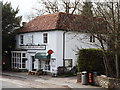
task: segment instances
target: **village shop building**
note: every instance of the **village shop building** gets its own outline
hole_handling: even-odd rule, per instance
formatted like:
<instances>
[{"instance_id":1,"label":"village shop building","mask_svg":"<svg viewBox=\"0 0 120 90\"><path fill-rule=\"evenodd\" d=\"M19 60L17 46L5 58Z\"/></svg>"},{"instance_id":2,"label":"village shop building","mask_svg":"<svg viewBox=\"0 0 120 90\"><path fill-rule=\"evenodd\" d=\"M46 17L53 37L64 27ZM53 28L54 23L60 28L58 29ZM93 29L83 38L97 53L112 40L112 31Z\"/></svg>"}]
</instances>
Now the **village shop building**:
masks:
<instances>
[{"instance_id":1,"label":"village shop building","mask_svg":"<svg viewBox=\"0 0 120 90\"><path fill-rule=\"evenodd\" d=\"M77 30L81 30L82 31L81 26L77 21L81 16L77 15L68 14L64 13L53 13L55 14L51 14L38 16L34 19L23 25L16 33L16 45L15 50L11 51L12 55L12 62L11 62L13 70L14 69L26 69L29 71L37 70L42 69L45 71L53 73L57 73L57 68L60 66L65 66L70 69L75 66L76 66L77 62L76 63L77 55L77 51L79 47L79 49L88 48L99 48L94 44L99 42L94 38L87 33L83 32L78 32Z\"/></svg>"}]
</instances>

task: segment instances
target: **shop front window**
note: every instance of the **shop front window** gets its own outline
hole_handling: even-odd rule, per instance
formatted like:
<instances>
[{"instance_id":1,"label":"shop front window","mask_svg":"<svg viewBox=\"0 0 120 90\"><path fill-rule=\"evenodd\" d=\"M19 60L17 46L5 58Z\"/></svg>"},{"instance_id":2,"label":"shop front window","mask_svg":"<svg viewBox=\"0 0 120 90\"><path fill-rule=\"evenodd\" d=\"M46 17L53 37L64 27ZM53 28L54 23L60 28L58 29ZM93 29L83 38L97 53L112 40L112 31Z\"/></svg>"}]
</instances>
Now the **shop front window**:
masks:
<instances>
[{"instance_id":1,"label":"shop front window","mask_svg":"<svg viewBox=\"0 0 120 90\"><path fill-rule=\"evenodd\" d=\"M22 58L22 68L25 68L25 65L27 58Z\"/></svg>"},{"instance_id":2,"label":"shop front window","mask_svg":"<svg viewBox=\"0 0 120 90\"><path fill-rule=\"evenodd\" d=\"M26 67L25 63L27 59L25 55L26 55L26 53L18 52L20 53L16 52L12 52L12 65L11 63L12 67L12 68L17 69L25 69L25 65Z\"/></svg>"}]
</instances>

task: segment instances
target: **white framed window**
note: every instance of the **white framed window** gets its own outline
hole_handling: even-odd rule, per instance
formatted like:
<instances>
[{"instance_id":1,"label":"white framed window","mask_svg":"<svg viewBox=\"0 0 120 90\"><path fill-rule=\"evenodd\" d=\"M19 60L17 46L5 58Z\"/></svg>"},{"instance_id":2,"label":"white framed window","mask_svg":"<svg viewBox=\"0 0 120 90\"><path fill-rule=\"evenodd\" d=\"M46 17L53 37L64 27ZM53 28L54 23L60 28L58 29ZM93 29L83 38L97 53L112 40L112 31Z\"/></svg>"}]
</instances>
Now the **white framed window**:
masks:
<instances>
[{"instance_id":1,"label":"white framed window","mask_svg":"<svg viewBox=\"0 0 120 90\"><path fill-rule=\"evenodd\" d=\"M72 59L65 59L65 67L72 67Z\"/></svg>"},{"instance_id":2,"label":"white framed window","mask_svg":"<svg viewBox=\"0 0 120 90\"><path fill-rule=\"evenodd\" d=\"M26 68L26 62L27 58L22 58L22 65L21 63L22 67L22 68Z\"/></svg>"},{"instance_id":3,"label":"white framed window","mask_svg":"<svg viewBox=\"0 0 120 90\"><path fill-rule=\"evenodd\" d=\"M33 44L34 43L33 39L33 35L29 35L28 37L27 35L27 44Z\"/></svg>"},{"instance_id":4,"label":"white framed window","mask_svg":"<svg viewBox=\"0 0 120 90\"><path fill-rule=\"evenodd\" d=\"M17 69L26 69L26 62L27 60L25 51L24 53L22 52L12 52L12 68Z\"/></svg>"},{"instance_id":5,"label":"white framed window","mask_svg":"<svg viewBox=\"0 0 120 90\"><path fill-rule=\"evenodd\" d=\"M48 42L48 33L43 33L43 43L47 44Z\"/></svg>"},{"instance_id":6,"label":"white framed window","mask_svg":"<svg viewBox=\"0 0 120 90\"><path fill-rule=\"evenodd\" d=\"M22 53L22 57L26 57L26 53Z\"/></svg>"},{"instance_id":7,"label":"white framed window","mask_svg":"<svg viewBox=\"0 0 120 90\"><path fill-rule=\"evenodd\" d=\"M20 45L24 44L24 36L22 35L20 35Z\"/></svg>"},{"instance_id":8,"label":"white framed window","mask_svg":"<svg viewBox=\"0 0 120 90\"><path fill-rule=\"evenodd\" d=\"M91 35L90 38L90 42L95 42L95 36Z\"/></svg>"}]
</instances>

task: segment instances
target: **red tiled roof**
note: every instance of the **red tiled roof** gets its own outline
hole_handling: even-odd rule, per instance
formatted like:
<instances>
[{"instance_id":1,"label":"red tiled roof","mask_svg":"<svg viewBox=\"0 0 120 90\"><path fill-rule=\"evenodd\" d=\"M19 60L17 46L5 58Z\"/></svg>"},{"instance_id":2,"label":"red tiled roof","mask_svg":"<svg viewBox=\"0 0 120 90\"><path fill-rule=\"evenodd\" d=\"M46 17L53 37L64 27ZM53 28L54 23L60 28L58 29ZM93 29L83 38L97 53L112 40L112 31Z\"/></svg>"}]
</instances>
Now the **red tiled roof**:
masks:
<instances>
[{"instance_id":1,"label":"red tiled roof","mask_svg":"<svg viewBox=\"0 0 120 90\"><path fill-rule=\"evenodd\" d=\"M86 29L84 28L88 26L84 25L83 21L86 20L87 20L87 18L80 15L76 15L64 13L61 12L59 13L50 14L38 16L34 19L25 24L24 25L22 28L17 31L18 33L25 32L33 32L37 31L52 30L82 30Z\"/></svg>"}]
</instances>

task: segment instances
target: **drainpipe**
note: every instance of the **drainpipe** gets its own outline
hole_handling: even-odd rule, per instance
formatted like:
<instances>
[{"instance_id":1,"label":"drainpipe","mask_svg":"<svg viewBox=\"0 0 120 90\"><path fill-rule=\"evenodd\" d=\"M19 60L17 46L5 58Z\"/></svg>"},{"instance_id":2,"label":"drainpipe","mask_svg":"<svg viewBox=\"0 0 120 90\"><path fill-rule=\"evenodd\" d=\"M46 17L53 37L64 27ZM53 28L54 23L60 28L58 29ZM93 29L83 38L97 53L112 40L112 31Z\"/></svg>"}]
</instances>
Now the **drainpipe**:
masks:
<instances>
[{"instance_id":1,"label":"drainpipe","mask_svg":"<svg viewBox=\"0 0 120 90\"><path fill-rule=\"evenodd\" d=\"M65 67L65 60L64 62L65 58L65 32L63 32L63 67Z\"/></svg>"},{"instance_id":2,"label":"drainpipe","mask_svg":"<svg viewBox=\"0 0 120 90\"><path fill-rule=\"evenodd\" d=\"M65 33L68 31L64 31L66 32L63 32L63 67L65 67Z\"/></svg>"}]
</instances>

